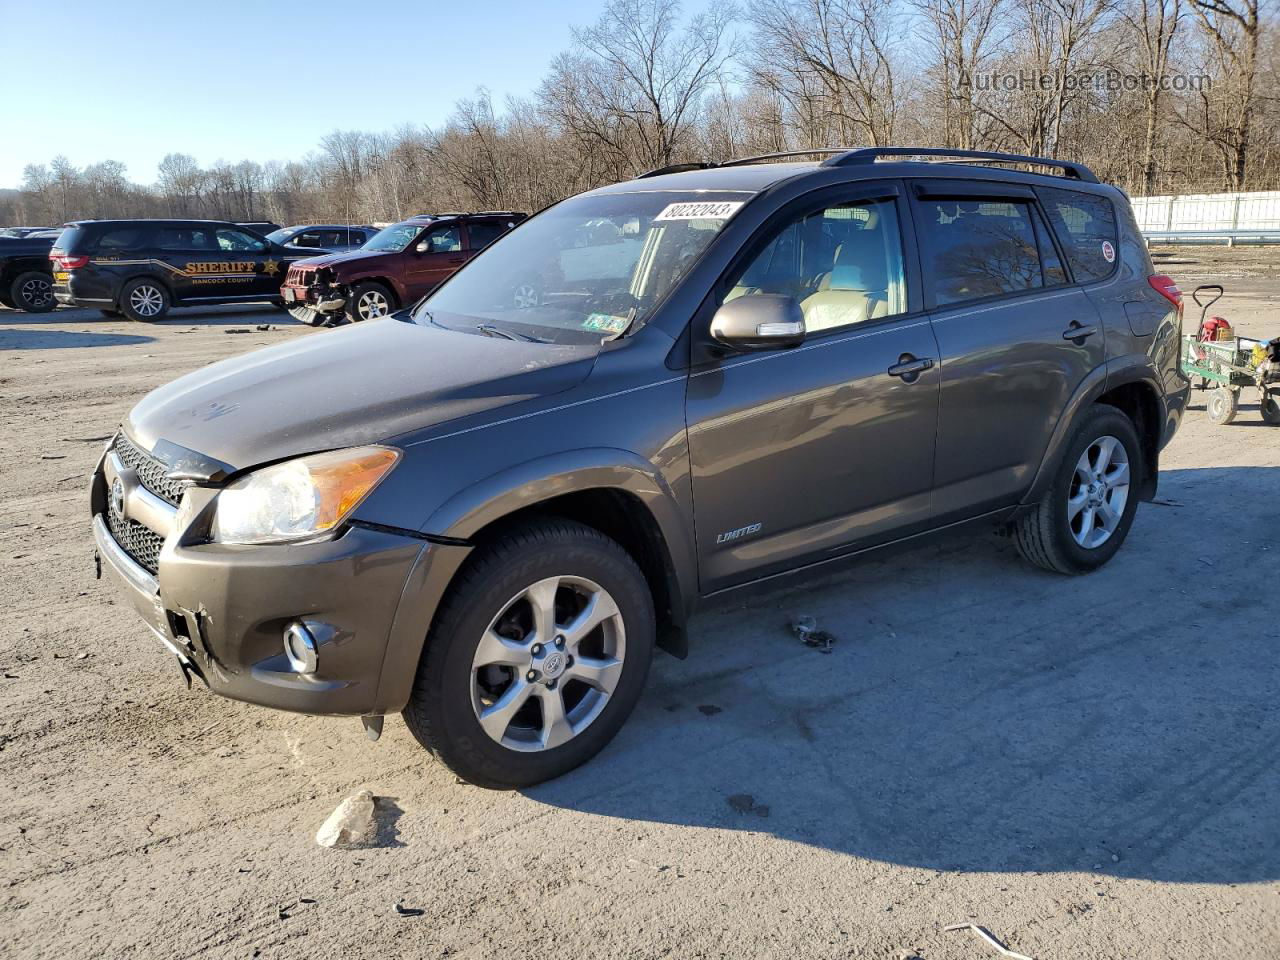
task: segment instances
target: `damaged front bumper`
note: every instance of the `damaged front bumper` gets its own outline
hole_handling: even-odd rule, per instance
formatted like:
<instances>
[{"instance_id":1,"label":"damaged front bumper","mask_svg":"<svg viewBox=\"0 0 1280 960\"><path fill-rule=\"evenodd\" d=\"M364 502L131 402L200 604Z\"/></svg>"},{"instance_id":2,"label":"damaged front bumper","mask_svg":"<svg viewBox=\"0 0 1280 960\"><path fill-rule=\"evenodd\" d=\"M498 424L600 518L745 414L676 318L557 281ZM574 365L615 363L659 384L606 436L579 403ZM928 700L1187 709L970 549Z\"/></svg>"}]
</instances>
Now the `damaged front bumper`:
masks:
<instances>
[{"instance_id":1,"label":"damaged front bumper","mask_svg":"<svg viewBox=\"0 0 1280 960\"><path fill-rule=\"evenodd\" d=\"M104 569L156 638L178 658L185 674L199 678L216 694L276 708L315 714L371 715L399 711L407 700L431 615L451 575L468 551L466 547L431 543L410 534L351 525L335 538L304 543L243 546L213 543L198 532L217 491L206 487L188 487L180 505L165 516L147 500L155 515L147 515L137 491L138 477L109 450L95 472L91 489L92 523L100 576ZM121 529L121 508L129 522L168 527L152 571L126 548L111 528ZM286 652L285 636L295 624L303 624L317 643L312 671L303 673Z\"/></svg>"}]
</instances>

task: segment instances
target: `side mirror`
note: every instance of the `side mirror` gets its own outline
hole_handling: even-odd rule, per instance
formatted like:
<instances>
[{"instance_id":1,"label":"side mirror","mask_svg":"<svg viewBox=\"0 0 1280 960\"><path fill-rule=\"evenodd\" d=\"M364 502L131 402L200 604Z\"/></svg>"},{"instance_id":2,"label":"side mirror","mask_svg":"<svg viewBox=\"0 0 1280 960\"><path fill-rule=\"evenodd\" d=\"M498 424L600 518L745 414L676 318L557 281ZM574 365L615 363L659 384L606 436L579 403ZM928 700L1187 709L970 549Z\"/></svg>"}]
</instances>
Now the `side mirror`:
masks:
<instances>
[{"instance_id":1,"label":"side mirror","mask_svg":"<svg viewBox=\"0 0 1280 960\"><path fill-rule=\"evenodd\" d=\"M726 302L717 310L711 321L710 332L716 341L732 347L758 349L773 349L793 347L802 343L805 337L805 327L803 313L799 303L793 297L773 294L754 294L742 296Z\"/></svg>"},{"instance_id":2,"label":"side mirror","mask_svg":"<svg viewBox=\"0 0 1280 960\"><path fill-rule=\"evenodd\" d=\"M430 242L425 240L418 243L415 247L415 252L421 254L430 252Z\"/></svg>"}]
</instances>

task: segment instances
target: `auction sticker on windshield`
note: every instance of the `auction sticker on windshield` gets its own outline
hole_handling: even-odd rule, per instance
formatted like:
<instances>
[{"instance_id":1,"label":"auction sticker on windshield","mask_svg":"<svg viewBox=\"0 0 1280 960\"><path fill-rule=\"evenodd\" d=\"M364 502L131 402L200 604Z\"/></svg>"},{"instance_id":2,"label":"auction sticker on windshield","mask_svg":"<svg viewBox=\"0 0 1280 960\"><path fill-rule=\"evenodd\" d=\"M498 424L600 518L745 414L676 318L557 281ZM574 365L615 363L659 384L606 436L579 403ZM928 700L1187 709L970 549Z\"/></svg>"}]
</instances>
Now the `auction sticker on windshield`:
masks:
<instances>
[{"instance_id":1,"label":"auction sticker on windshield","mask_svg":"<svg viewBox=\"0 0 1280 960\"><path fill-rule=\"evenodd\" d=\"M729 218L743 205L743 201L718 201L716 202L682 202L670 204L655 217L655 221L678 221L712 219L716 220Z\"/></svg>"}]
</instances>

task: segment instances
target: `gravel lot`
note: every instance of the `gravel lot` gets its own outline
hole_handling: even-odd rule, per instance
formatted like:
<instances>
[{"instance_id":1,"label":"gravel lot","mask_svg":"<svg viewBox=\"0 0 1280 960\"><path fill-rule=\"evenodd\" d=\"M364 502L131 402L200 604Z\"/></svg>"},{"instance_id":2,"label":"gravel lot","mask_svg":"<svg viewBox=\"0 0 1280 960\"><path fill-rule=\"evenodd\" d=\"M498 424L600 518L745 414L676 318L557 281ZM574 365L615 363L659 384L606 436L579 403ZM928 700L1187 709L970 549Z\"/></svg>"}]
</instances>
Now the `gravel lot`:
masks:
<instances>
[{"instance_id":1,"label":"gravel lot","mask_svg":"<svg viewBox=\"0 0 1280 960\"><path fill-rule=\"evenodd\" d=\"M1142 506L1126 546L1104 572L1079 580L1034 571L998 536L942 543L724 602L696 618L689 661L659 655L643 702L618 740L589 766L539 789L503 794L466 787L420 751L396 717L379 744L368 744L356 720L290 716L186 691L171 660L94 572L84 484L104 439L146 390L217 358L288 338L322 336L273 310L179 311L160 326L130 325L81 310L34 316L0 310L0 592L0 953L7 957L628 957L981 958L998 956L969 932L943 933L944 925L972 920L1035 959L1280 957L1280 618L1280 430L1263 426L1251 397L1231 427L1208 424L1201 398L1165 457L1159 504ZM1165 268L1191 286L1223 275L1233 294L1217 308L1247 333L1280 335L1280 253L1178 250ZM320 849L312 835L341 798L366 785L380 798L380 845L362 850ZM783 628L794 613L810 613L840 638L829 657L798 644Z\"/></svg>"}]
</instances>

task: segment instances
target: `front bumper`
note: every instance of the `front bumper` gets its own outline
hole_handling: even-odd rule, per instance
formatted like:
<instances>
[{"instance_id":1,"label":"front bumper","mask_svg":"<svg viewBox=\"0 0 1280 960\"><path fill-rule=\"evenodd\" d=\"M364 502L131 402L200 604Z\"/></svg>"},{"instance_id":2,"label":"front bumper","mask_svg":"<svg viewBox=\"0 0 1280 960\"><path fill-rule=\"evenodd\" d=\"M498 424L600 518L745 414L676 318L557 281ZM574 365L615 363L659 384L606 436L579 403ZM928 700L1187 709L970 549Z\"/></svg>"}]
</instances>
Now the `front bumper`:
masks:
<instances>
[{"instance_id":1,"label":"front bumper","mask_svg":"<svg viewBox=\"0 0 1280 960\"><path fill-rule=\"evenodd\" d=\"M215 693L243 701L304 713L366 715L399 711L407 700L422 644L443 587L468 549L430 543L412 536L353 526L334 539L300 544L249 546L208 543L190 533L200 510L188 502L204 496L207 505L214 491L189 488L160 550L153 575L112 536L106 515L106 470L100 465L93 482L93 531L99 562L156 638ZM283 649L284 630L297 620L305 622L319 640L317 672L305 675L295 671Z\"/></svg>"}]
</instances>

